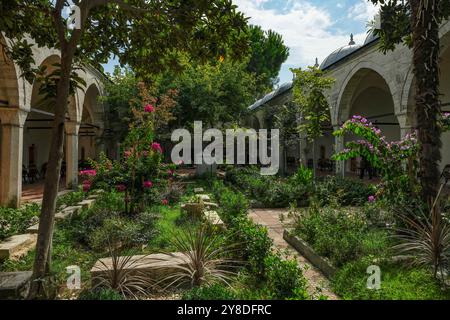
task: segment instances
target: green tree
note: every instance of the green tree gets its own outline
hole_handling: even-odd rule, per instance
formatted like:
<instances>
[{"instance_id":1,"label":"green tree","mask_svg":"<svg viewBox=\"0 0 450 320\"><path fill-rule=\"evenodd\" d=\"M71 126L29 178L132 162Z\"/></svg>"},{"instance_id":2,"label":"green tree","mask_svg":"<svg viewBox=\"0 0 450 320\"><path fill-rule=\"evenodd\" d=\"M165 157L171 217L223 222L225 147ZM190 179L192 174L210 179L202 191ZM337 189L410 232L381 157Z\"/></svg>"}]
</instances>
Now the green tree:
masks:
<instances>
[{"instance_id":1,"label":"green tree","mask_svg":"<svg viewBox=\"0 0 450 320\"><path fill-rule=\"evenodd\" d=\"M31 68L33 62L31 44L24 40L27 34L40 46L58 48L61 52L60 70L55 93L55 115L39 227L33 276L30 298L35 298L44 294L43 281L50 272L50 255L56 203L63 153L64 125L70 91L71 74L75 63L88 62L97 67L112 55L118 56L123 65L127 64L140 75L145 76L169 67L178 67L177 58L179 52L187 52L193 57L205 60L222 55L236 57L242 54L248 43L242 39L245 35L246 19L238 12L230 0L174 0L170 1L152 0L21 0L10 0L0 2L0 31L14 43L11 47L6 48L10 57L23 69L23 75L32 82L36 71ZM80 14L77 20L80 24L80 28L69 29L63 11L73 3L78 6Z\"/></svg>"},{"instance_id":2,"label":"green tree","mask_svg":"<svg viewBox=\"0 0 450 320\"><path fill-rule=\"evenodd\" d=\"M413 48L413 70L416 81L415 96L416 103L415 114L419 140L421 145L419 175L421 183L423 199L430 207L437 193L440 175L438 163L441 159L441 128L438 121L441 115L441 107L439 97L439 59L440 53L439 26L442 21L450 16L450 0L431 0L427 1L417 0L393 0L389 1L381 0L368 0L376 4L381 4L381 28L374 31L381 37L381 50L385 52L394 49L397 44L404 43Z\"/></svg>"},{"instance_id":3,"label":"green tree","mask_svg":"<svg viewBox=\"0 0 450 320\"><path fill-rule=\"evenodd\" d=\"M191 126L194 121L201 121L210 126L216 126L231 122L237 122L244 117L247 111L247 107L252 103L255 92L255 77L246 70L246 62L235 62L221 59L204 64L192 63L187 61L183 72L179 74L169 73L157 81L161 89L171 88L178 91L178 104L173 113L177 119L176 126Z\"/></svg>"},{"instance_id":4,"label":"green tree","mask_svg":"<svg viewBox=\"0 0 450 320\"><path fill-rule=\"evenodd\" d=\"M329 126L331 122L330 115L330 108L328 102L325 97L325 91L331 88L334 82L334 79L324 76L323 72L318 67L310 67L306 70L298 69L291 69L295 76L293 91L293 101L295 106L297 106L298 114L301 118L298 128L298 132L305 134L307 139L312 142L313 148L313 157L314 175L316 174L317 160L315 146L315 140L324 134L323 130L325 126Z\"/></svg>"},{"instance_id":5,"label":"green tree","mask_svg":"<svg viewBox=\"0 0 450 320\"><path fill-rule=\"evenodd\" d=\"M289 56L289 48L284 43L282 36L272 30L264 31L258 26L249 26L249 36L251 53L247 67L247 70L257 76L256 84L259 95L264 95L269 89L270 91L278 81L278 75L282 64L286 61Z\"/></svg>"}]
</instances>

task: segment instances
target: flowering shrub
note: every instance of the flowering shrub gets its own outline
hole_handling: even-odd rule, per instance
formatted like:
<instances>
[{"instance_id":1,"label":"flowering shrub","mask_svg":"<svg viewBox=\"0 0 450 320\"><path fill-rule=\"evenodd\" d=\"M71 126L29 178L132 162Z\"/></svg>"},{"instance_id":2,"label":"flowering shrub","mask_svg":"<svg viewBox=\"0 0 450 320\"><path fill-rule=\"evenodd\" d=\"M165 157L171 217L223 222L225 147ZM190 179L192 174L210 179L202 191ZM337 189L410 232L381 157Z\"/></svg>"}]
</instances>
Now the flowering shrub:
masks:
<instances>
[{"instance_id":1,"label":"flowering shrub","mask_svg":"<svg viewBox=\"0 0 450 320\"><path fill-rule=\"evenodd\" d=\"M446 112L442 114L441 125L442 123L442 128L444 132L449 131L450 131L450 112Z\"/></svg>"},{"instance_id":2,"label":"flowering shrub","mask_svg":"<svg viewBox=\"0 0 450 320\"><path fill-rule=\"evenodd\" d=\"M91 188L94 180L97 174L97 171L95 170L81 170L79 173L79 175L82 181L82 188L83 192L88 192Z\"/></svg>"},{"instance_id":3,"label":"flowering shrub","mask_svg":"<svg viewBox=\"0 0 450 320\"><path fill-rule=\"evenodd\" d=\"M158 194L158 188L164 182L160 179L167 173L167 167L163 167L161 163L163 156L163 151L161 145L155 140L154 129L154 122L157 107L153 105L143 103L144 106L138 107L132 107L133 118L129 125L129 131L123 145L122 157L117 161L112 161L102 154L97 162L91 160L91 165L95 170L83 171L83 176L88 177L86 185L83 182L83 189L90 190L92 183L107 189L115 188L117 192L124 193L125 209L128 212L133 213L137 211L142 211L145 206L159 202ZM171 166L169 170L175 170Z\"/></svg>"},{"instance_id":4,"label":"flowering shrub","mask_svg":"<svg viewBox=\"0 0 450 320\"><path fill-rule=\"evenodd\" d=\"M340 161L358 157L363 157L369 161L373 167L377 169L382 175L383 181L381 190L395 193L399 187L403 189L406 187L410 189L412 177L407 175L407 169L416 166L416 162L419 146L415 133L407 134L401 141L388 142L382 134L381 130L377 128L369 121L365 118L355 114L351 119L344 123L342 127L334 132L334 136L343 136L346 134L352 134L361 137L362 139L346 143L344 150L334 155L334 159Z\"/></svg>"}]
</instances>

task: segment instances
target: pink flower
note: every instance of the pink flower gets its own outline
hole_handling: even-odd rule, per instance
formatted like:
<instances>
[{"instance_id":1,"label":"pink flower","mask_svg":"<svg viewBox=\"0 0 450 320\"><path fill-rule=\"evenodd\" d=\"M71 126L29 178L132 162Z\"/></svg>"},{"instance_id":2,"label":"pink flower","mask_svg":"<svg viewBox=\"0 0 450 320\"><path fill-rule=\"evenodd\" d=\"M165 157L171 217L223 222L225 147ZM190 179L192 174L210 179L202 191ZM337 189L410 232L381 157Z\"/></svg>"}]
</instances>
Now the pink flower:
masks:
<instances>
[{"instance_id":1,"label":"pink flower","mask_svg":"<svg viewBox=\"0 0 450 320\"><path fill-rule=\"evenodd\" d=\"M171 176L175 175L174 174L174 171L171 169L168 170L168 175Z\"/></svg>"},{"instance_id":2,"label":"pink flower","mask_svg":"<svg viewBox=\"0 0 450 320\"><path fill-rule=\"evenodd\" d=\"M82 176L89 176L87 177L92 176L90 177L96 176L96 170L83 170L79 172L79 175Z\"/></svg>"},{"instance_id":3,"label":"pink flower","mask_svg":"<svg viewBox=\"0 0 450 320\"><path fill-rule=\"evenodd\" d=\"M166 199L164 199L161 201L162 205L168 205L169 203L170 202Z\"/></svg>"},{"instance_id":4,"label":"pink flower","mask_svg":"<svg viewBox=\"0 0 450 320\"><path fill-rule=\"evenodd\" d=\"M83 192L88 192L90 190L91 186L90 182L88 183L83 183L82 188L83 188Z\"/></svg>"},{"instance_id":5,"label":"pink flower","mask_svg":"<svg viewBox=\"0 0 450 320\"><path fill-rule=\"evenodd\" d=\"M149 153L148 151L143 151L143 153L142 153L144 157L146 157L150 154Z\"/></svg>"},{"instance_id":6,"label":"pink flower","mask_svg":"<svg viewBox=\"0 0 450 320\"><path fill-rule=\"evenodd\" d=\"M372 203L376 201L376 197L372 195L368 197L368 202L371 203Z\"/></svg>"},{"instance_id":7,"label":"pink flower","mask_svg":"<svg viewBox=\"0 0 450 320\"><path fill-rule=\"evenodd\" d=\"M157 152L161 153L163 152L162 148L160 144L156 142L153 142L151 146L151 149Z\"/></svg>"},{"instance_id":8,"label":"pink flower","mask_svg":"<svg viewBox=\"0 0 450 320\"><path fill-rule=\"evenodd\" d=\"M145 112L150 113L154 112L155 110L154 106L150 104L149 104L145 106L144 109Z\"/></svg>"},{"instance_id":9,"label":"pink flower","mask_svg":"<svg viewBox=\"0 0 450 320\"><path fill-rule=\"evenodd\" d=\"M143 186L144 188L148 189L152 187L153 185L154 184L150 181L144 181Z\"/></svg>"},{"instance_id":10,"label":"pink flower","mask_svg":"<svg viewBox=\"0 0 450 320\"><path fill-rule=\"evenodd\" d=\"M125 158L129 158L131 155L131 151L128 150L127 149L124 153Z\"/></svg>"},{"instance_id":11,"label":"pink flower","mask_svg":"<svg viewBox=\"0 0 450 320\"><path fill-rule=\"evenodd\" d=\"M116 186L116 190L119 192L124 192L126 190L126 186L124 184L120 184Z\"/></svg>"}]
</instances>

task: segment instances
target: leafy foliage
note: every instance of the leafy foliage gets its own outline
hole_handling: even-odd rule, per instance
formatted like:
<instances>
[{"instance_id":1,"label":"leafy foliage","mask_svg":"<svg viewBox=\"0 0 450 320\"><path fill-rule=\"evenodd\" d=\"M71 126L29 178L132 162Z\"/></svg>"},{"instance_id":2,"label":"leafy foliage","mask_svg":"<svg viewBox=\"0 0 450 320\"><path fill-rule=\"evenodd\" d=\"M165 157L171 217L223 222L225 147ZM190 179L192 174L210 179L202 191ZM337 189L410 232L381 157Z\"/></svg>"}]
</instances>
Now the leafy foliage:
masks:
<instances>
[{"instance_id":1,"label":"leafy foliage","mask_svg":"<svg viewBox=\"0 0 450 320\"><path fill-rule=\"evenodd\" d=\"M334 266L340 267L347 263L365 255L372 255L379 256L385 254L388 246L386 233L370 229L366 217L359 215L351 210L337 209L327 207L320 209L314 207L306 211L299 211L294 214L296 218L296 231L300 236L304 240L315 249L317 253L330 259Z\"/></svg>"},{"instance_id":2,"label":"leafy foliage","mask_svg":"<svg viewBox=\"0 0 450 320\"><path fill-rule=\"evenodd\" d=\"M36 204L28 204L23 207L19 209L14 209L10 208L0 207L0 241L10 236L22 233L29 227L34 223L36 223L37 217L39 213L40 207Z\"/></svg>"},{"instance_id":3,"label":"leafy foliage","mask_svg":"<svg viewBox=\"0 0 450 320\"><path fill-rule=\"evenodd\" d=\"M289 55L289 48L284 45L284 42L281 36L272 30L264 31L258 26L249 26L249 39L251 52L247 67L247 70L257 76L256 84L257 92L264 93L267 89L271 89L276 83L278 74L282 65L287 59Z\"/></svg>"},{"instance_id":4,"label":"leafy foliage","mask_svg":"<svg viewBox=\"0 0 450 320\"><path fill-rule=\"evenodd\" d=\"M205 226L196 229L177 234L173 234L172 239L172 243L177 252L182 252L181 259L186 263L173 266L176 271L160 279L157 283L164 285L166 289L173 286L178 287L182 286L197 287L204 285L212 285L218 283L229 285L232 277L236 275L236 269L239 265L239 261L230 258L231 253L235 250L235 245L225 245L225 241L221 235L210 230ZM166 258L162 258L162 261L169 261L174 258L172 253L167 253Z\"/></svg>"},{"instance_id":5,"label":"leafy foliage","mask_svg":"<svg viewBox=\"0 0 450 320\"><path fill-rule=\"evenodd\" d=\"M399 141L387 142L381 131L365 118L357 115L351 119L344 123L342 127L333 133L337 136L344 136L347 134L352 134L361 138L360 140L347 142L344 150L334 155L333 158L339 161L359 157L364 157L375 168L381 173L383 181L383 193L391 199L398 197L398 191L403 191L410 195L417 193L417 182L414 173L417 166L417 159L420 146L417 139L416 133L406 135L405 138Z\"/></svg>"}]
</instances>

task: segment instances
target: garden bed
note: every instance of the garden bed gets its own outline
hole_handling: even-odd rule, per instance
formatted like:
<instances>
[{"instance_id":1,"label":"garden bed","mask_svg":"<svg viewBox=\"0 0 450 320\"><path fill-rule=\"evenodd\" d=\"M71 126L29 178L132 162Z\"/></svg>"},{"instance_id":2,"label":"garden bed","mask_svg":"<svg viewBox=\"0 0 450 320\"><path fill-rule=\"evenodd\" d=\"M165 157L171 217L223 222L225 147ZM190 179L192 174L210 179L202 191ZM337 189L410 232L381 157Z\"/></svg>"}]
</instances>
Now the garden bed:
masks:
<instances>
[{"instance_id":1,"label":"garden bed","mask_svg":"<svg viewBox=\"0 0 450 320\"><path fill-rule=\"evenodd\" d=\"M336 268L333 267L331 263L328 259L322 257L315 252L314 249L299 237L292 233L291 231L285 230L283 234L283 238L303 256L310 261L312 265L319 269L330 281L336 272Z\"/></svg>"}]
</instances>

